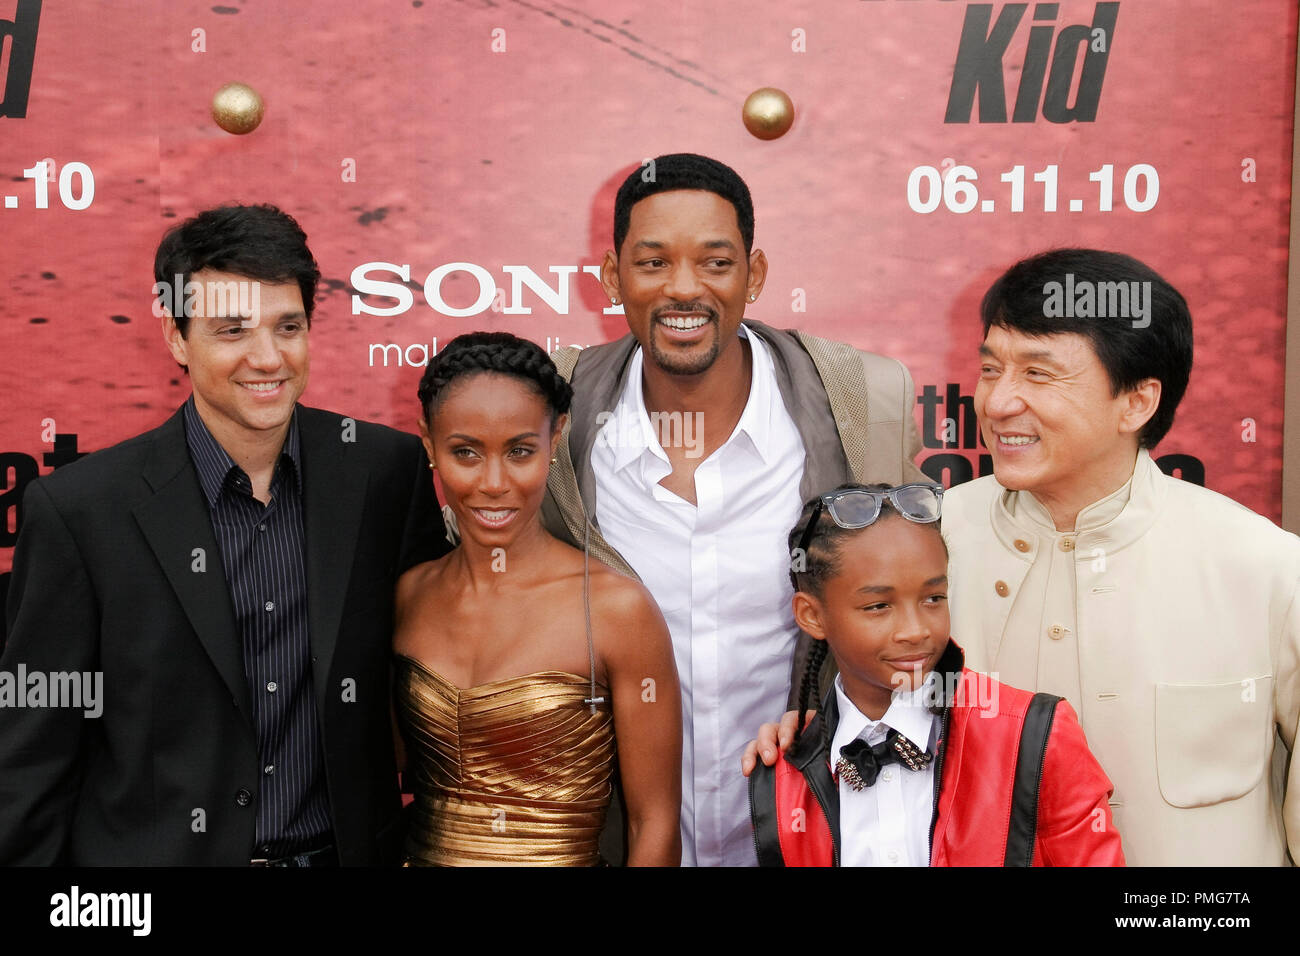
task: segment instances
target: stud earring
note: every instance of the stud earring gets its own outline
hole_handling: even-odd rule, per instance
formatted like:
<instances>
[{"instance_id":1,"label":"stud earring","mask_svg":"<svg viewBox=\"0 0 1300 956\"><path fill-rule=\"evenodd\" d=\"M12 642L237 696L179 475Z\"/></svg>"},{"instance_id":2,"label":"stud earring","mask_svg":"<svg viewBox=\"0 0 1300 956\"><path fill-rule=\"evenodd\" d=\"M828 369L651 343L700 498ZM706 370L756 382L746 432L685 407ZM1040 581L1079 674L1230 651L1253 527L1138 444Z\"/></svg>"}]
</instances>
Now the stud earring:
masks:
<instances>
[{"instance_id":1,"label":"stud earring","mask_svg":"<svg viewBox=\"0 0 1300 956\"><path fill-rule=\"evenodd\" d=\"M434 470L436 469L436 465L432 462L428 464L428 466L430 470Z\"/></svg>"}]
</instances>

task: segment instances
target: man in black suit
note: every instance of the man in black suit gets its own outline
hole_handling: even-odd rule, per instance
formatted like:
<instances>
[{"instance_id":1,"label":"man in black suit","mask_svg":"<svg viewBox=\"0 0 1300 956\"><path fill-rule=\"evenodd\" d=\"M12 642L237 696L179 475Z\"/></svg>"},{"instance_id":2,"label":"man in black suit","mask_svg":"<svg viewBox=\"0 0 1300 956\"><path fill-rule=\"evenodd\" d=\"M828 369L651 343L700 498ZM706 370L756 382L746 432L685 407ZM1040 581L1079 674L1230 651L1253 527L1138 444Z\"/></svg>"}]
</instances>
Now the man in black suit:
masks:
<instances>
[{"instance_id":1,"label":"man in black suit","mask_svg":"<svg viewBox=\"0 0 1300 956\"><path fill-rule=\"evenodd\" d=\"M6 609L9 638L0 662L0 676L24 674L24 707L0 707L0 864L141 865L367 865L397 862L401 832L390 706L392 595L397 574L447 549L423 450L416 437L297 404L308 380L310 322L319 270L296 221L272 206L230 206L203 212L168 232L158 249L155 268L166 345L191 378L193 396L162 426L61 469L29 486ZM60 673L103 688L93 710L33 692L36 683L54 687Z\"/></svg>"}]
</instances>

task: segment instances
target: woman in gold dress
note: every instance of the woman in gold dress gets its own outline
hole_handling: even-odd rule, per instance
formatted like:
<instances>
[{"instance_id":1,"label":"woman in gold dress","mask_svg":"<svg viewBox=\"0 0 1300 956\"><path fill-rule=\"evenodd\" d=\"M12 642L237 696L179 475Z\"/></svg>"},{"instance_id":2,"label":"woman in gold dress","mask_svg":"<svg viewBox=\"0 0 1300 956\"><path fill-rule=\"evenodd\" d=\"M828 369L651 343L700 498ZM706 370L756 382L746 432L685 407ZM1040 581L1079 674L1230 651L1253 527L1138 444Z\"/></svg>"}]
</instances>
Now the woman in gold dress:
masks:
<instances>
[{"instance_id":1,"label":"woman in gold dress","mask_svg":"<svg viewBox=\"0 0 1300 956\"><path fill-rule=\"evenodd\" d=\"M398 580L396 599L397 711L414 795L406 857L410 865L595 865L617 752L627 818L628 865L677 865L680 861L680 696L670 640L664 619L645 587L547 533L538 519L548 474L565 422L572 391L541 348L507 333L473 333L455 338L431 361L420 383L422 438L461 536L459 547L437 560L413 567Z\"/></svg>"}]
</instances>

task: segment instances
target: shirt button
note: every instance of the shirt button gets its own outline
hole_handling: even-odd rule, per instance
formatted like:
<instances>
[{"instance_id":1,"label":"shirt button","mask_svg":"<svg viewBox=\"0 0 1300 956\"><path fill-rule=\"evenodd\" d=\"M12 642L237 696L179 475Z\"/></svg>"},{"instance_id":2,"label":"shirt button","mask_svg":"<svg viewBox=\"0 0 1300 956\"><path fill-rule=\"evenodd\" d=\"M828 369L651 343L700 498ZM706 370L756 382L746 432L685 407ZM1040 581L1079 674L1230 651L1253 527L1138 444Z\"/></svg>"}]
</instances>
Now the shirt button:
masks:
<instances>
[{"instance_id":1,"label":"shirt button","mask_svg":"<svg viewBox=\"0 0 1300 956\"><path fill-rule=\"evenodd\" d=\"M883 770L881 775L883 780L887 782L893 780L893 772L889 769Z\"/></svg>"},{"instance_id":2,"label":"shirt button","mask_svg":"<svg viewBox=\"0 0 1300 956\"><path fill-rule=\"evenodd\" d=\"M1026 541L1022 539L1016 539L1014 542L1014 547L1019 551L1023 553L1028 552L1031 548L1030 544Z\"/></svg>"},{"instance_id":3,"label":"shirt button","mask_svg":"<svg viewBox=\"0 0 1300 956\"><path fill-rule=\"evenodd\" d=\"M266 528L265 523L259 523L257 526L257 531L261 532L265 532Z\"/></svg>"},{"instance_id":4,"label":"shirt button","mask_svg":"<svg viewBox=\"0 0 1300 956\"><path fill-rule=\"evenodd\" d=\"M1054 624L1047 631L1052 640L1060 640L1069 633L1069 628L1059 624Z\"/></svg>"},{"instance_id":5,"label":"shirt button","mask_svg":"<svg viewBox=\"0 0 1300 956\"><path fill-rule=\"evenodd\" d=\"M278 691L278 686L277 682L273 681L269 681L266 685L266 690L271 693Z\"/></svg>"},{"instance_id":6,"label":"shirt button","mask_svg":"<svg viewBox=\"0 0 1300 956\"><path fill-rule=\"evenodd\" d=\"M268 764L264 769L264 774L269 775L274 774L274 765Z\"/></svg>"},{"instance_id":7,"label":"shirt button","mask_svg":"<svg viewBox=\"0 0 1300 956\"><path fill-rule=\"evenodd\" d=\"M897 863L899 859L899 854L897 850L893 849L888 851L887 856L888 860L892 863Z\"/></svg>"},{"instance_id":8,"label":"shirt button","mask_svg":"<svg viewBox=\"0 0 1300 956\"><path fill-rule=\"evenodd\" d=\"M235 801L239 806L244 807L248 806L251 803L252 795L247 789L242 788L237 791L235 797Z\"/></svg>"},{"instance_id":9,"label":"shirt button","mask_svg":"<svg viewBox=\"0 0 1300 956\"><path fill-rule=\"evenodd\" d=\"M1062 551L1067 552L1073 551L1075 547L1075 539L1071 537L1065 537L1060 540L1059 546Z\"/></svg>"},{"instance_id":10,"label":"shirt button","mask_svg":"<svg viewBox=\"0 0 1300 956\"><path fill-rule=\"evenodd\" d=\"M275 607L274 602L267 600L264 605L264 610L268 612L274 611Z\"/></svg>"},{"instance_id":11,"label":"shirt button","mask_svg":"<svg viewBox=\"0 0 1300 956\"><path fill-rule=\"evenodd\" d=\"M1004 597L1008 595L1010 590L1006 582L1000 580L995 583L995 590L998 595Z\"/></svg>"}]
</instances>

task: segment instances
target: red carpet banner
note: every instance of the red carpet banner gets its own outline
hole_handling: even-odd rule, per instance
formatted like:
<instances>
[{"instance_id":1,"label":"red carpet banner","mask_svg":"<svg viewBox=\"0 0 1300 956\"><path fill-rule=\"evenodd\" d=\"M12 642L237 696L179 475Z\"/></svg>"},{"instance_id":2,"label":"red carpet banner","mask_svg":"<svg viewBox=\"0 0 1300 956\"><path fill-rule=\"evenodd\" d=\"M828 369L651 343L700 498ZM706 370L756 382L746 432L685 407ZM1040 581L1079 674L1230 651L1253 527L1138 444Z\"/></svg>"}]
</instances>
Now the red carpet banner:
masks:
<instances>
[{"instance_id":1,"label":"red carpet banner","mask_svg":"<svg viewBox=\"0 0 1300 956\"><path fill-rule=\"evenodd\" d=\"M154 306L152 255L163 230L200 209L228 201L274 201L300 220L323 270L307 402L414 431L420 370L442 342L471 329L509 329L547 346L608 342L627 330L597 284L619 182L648 158L670 151L704 152L736 168L754 193L757 245L772 264L765 290L748 314L775 327L797 326L903 359L915 375L925 471L950 483L988 472L969 400L978 376L979 298L992 279L1021 256L1053 246L1086 245L1131 253L1165 274L1189 299L1196 328L1194 377L1172 433L1155 451L1164 466L1279 519L1286 269L1297 14L1294 0L969 3L940 0L789 0L649 5L618 0L423 0L340 2L0 0L0 247L6 282L0 300L4 414L0 414L0 572L9 569L24 487L37 476L160 423L189 394L185 378L165 350ZM760 140L741 121L746 97L763 86L782 90L794 105L793 125L783 136ZM265 104L260 126L236 135L213 121L213 95L228 82L246 83ZM1099 308L1062 289L1062 308Z\"/></svg>"}]
</instances>

